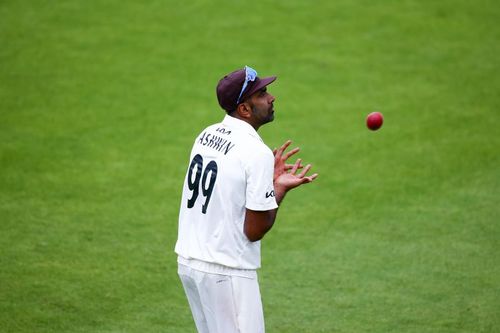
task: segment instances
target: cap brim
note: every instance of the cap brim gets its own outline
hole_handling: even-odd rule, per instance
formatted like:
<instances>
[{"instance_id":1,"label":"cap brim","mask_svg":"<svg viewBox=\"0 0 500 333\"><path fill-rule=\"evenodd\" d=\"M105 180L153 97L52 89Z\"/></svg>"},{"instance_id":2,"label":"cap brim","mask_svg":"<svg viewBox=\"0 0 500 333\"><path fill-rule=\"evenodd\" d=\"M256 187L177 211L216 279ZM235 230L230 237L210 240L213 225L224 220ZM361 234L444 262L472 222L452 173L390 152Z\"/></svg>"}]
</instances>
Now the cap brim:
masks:
<instances>
[{"instance_id":1,"label":"cap brim","mask_svg":"<svg viewBox=\"0 0 500 333\"><path fill-rule=\"evenodd\" d=\"M255 84L255 85L251 87L251 89L244 94L241 99L242 101L268 85L274 82L277 78L276 76L270 76L272 77L259 78L258 82L257 80Z\"/></svg>"}]
</instances>

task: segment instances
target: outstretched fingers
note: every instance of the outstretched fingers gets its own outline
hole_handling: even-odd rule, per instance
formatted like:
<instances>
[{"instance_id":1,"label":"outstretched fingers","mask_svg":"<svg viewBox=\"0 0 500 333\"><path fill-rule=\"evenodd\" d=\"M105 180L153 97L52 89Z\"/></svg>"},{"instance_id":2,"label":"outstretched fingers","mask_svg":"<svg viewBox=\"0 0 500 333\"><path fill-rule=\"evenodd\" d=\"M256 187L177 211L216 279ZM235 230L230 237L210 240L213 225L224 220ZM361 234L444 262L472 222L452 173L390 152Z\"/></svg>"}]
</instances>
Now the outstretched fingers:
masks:
<instances>
[{"instance_id":1,"label":"outstretched fingers","mask_svg":"<svg viewBox=\"0 0 500 333\"><path fill-rule=\"evenodd\" d=\"M281 157L284 151L289 147L292 142L291 140L287 140L279 149L275 149L273 150L273 154L277 157Z\"/></svg>"},{"instance_id":2,"label":"outstretched fingers","mask_svg":"<svg viewBox=\"0 0 500 333\"><path fill-rule=\"evenodd\" d=\"M289 158L301 150L299 149L301 148L297 147L293 149L285 154L282 159L285 161L289 159Z\"/></svg>"},{"instance_id":3,"label":"outstretched fingers","mask_svg":"<svg viewBox=\"0 0 500 333\"><path fill-rule=\"evenodd\" d=\"M301 165L301 161L303 161L299 158L292 167L290 172L291 174L295 174Z\"/></svg>"},{"instance_id":4,"label":"outstretched fingers","mask_svg":"<svg viewBox=\"0 0 500 333\"><path fill-rule=\"evenodd\" d=\"M312 182L312 181L318 177L318 174L316 173L314 174L310 176L309 176L302 178L307 180L306 183Z\"/></svg>"},{"instance_id":5,"label":"outstretched fingers","mask_svg":"<svg viewBox=\"0 0 500 333\"><path fill-rule=\"evenodd\" d=\"M304 178L308 171L311 169L312 165L311 164L307 164L309 165L306 165L298 176L300 178Z\"/></svg>"},{"instance_id":6,"label":"outstretched fingers","mask_svg":"<svg viewBox=\"0 0 500 333\"><path fill-rule=\"evenodd\" d=\"M291 170L294 166L296 164L285 164L285 171ZM298 169L302 169L304 167L299 161Z\"/></svg>"},{"instance_id":7,"label":"outstretched fingers","mask_svg":"<svg viewBox=\"0 0 500 333\"><path fill-rule=\"evenodd\" d=\"M296 154L300 151L299 147L294 148L288 152L285 151L290 146L292 142L291 140L287 140L281 147L273 149L273 154L275 158L275 165L274 180L280 179L280 181L285 181L291 182L288 184L296 184L289 188L292 188L302 184L311 182L318 177L317 172L310 176L306 176L310 170L312 166L311 164L305 165L307 166L302 165L302 159L298 158L293 164L286 162L289 158ZM280 178L284 173L288 173L284 178Z\"/></svg>"},{"instance_id":8,"label":"outstretched fingers","mask_svg":"<svg viewBox=\"0 0 500 333\"><path fill-rule=\"evenodd\" d=\"M306 175L310 170L312 166L311 163L304 167L304 168L297 176L300 178L302 178L304 183L312 182L313 180L317 178L318 174L316 173L310 176L306 176Z\"/></svg>"}]
</instances>

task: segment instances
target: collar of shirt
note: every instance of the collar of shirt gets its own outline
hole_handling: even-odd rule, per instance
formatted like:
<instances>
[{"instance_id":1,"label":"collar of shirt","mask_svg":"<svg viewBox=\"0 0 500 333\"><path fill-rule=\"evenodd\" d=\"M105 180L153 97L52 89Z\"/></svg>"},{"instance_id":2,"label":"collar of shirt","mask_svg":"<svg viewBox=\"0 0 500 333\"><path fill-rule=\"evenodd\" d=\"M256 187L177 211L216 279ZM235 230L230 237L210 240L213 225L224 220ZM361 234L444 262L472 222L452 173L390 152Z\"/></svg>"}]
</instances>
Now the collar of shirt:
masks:
<instances>
[{"instance_id":1,"label":"collar of shirt","mask_svg":"<svg viewBox=\"0 0 500 333\"><path fill-rule=\"evenodd\" d=\"M247 133L263 142L263 141L255 129L248 123L242 120L236 118L229 115L226 115L221 123L230 127L236 128Z\"/></svg>"}]
</instances>

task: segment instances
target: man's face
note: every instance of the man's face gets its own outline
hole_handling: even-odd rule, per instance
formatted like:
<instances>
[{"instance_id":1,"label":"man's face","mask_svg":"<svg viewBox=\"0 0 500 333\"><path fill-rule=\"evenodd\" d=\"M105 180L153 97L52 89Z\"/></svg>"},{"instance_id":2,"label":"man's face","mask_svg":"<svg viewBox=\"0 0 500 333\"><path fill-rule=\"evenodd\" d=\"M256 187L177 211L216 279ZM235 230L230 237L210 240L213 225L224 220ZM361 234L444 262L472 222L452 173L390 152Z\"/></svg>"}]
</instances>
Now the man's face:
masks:
<instances>
[{"instance_id":1,"label":"man's face","mask_svg":"<svg viewBox=\"0 0 500 333\"><path fill-rule=\"evenodd\" d=\"M274 113L273 104L275 97L267 92L266 86L252 95L248 100L249 103L252 109L252 117L255 124L259 126L269 122L273 121L274 117Z\"/></svg>"}]
</instances>

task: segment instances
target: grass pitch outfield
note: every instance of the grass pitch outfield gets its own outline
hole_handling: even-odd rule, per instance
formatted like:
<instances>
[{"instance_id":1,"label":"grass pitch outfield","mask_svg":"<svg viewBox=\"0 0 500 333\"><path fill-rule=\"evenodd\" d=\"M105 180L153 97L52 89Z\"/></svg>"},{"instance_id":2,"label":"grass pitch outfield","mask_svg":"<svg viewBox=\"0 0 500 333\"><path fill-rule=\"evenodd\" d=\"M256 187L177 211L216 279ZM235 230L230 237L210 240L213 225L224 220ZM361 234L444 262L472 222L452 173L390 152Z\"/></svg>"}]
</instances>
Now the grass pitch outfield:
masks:
<instances>
[{"instance_id":1,"label":"grass pitch outfield","mask_svg":"<svg viewBox=\"0 0 500 333\"><path fill-rule=\"evenodd\" d=\"M181 187L193 138L203 127L224 117L215 99L215 84L223 74L248 64L264 75L278 74L279 79L269 90L276 95L276 120L260 130L265 141L273 148L289 138L302 148L301 157L321 174L315 183L287 195L276 224L263 241L263 265L260 276L268 332L500 332L500 136L497 128L500 121L500 4L496 1L284 1L249 2L237 1L1 1L0 12L0 332L194 332L194 326L176 271L174 248ZM377 110L385 115L385 125L377 132L368 131L364 124L366 114Z\"/></svg>"}]
</instances>

